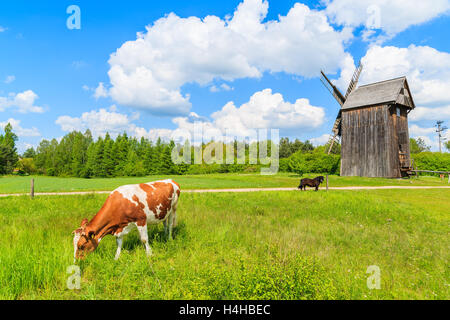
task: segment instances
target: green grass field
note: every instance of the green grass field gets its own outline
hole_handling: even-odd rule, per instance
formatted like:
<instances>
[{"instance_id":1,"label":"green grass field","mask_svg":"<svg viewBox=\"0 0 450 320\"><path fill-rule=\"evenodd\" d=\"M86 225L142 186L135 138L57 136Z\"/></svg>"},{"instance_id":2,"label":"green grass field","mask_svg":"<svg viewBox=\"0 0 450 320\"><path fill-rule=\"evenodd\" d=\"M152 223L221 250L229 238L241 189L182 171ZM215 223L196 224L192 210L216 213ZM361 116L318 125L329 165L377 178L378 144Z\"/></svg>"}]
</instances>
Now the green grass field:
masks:
<instances>
[{"instance_id":1,"label":"green grass field","mask_svg":"<svg viewBox=\"0 0 450 320\"><path fill-rule=\"evenodd\" d=\"M54 196L37 197L31 201L28 196L0 198L0 299L358 299L450 299L450 272L448 266L449 258L450 190L381 190L361 191L221 193L209 194L181 194L175 240L168 243L164 238L162 225L151 227L149 233L154 254L149 261L135 231L126 237L120 260L114 261L116 246L114 238L109 236L102 240L97 250L81 263L81 290L68 290L66 283L69 276L67 269L73 262L72 232L84 217L92 218L106 199L106 195ZM368 290L366 267L377 264L381 271L381 290ZM297 180L288 176L276 176L281 180Z\"/></svg>"},{"instance_id":2,"label":"green grass field","mask_svg":"<svg viewBox=\"0 0 450 320\"><path fill-rule=\"evenodd\" d=\"M272 176L263 176L256 173L254 174L219 174L197 175L169 176L128 177L118 178L99 178L93 179L67 178L40 176L6 176L0 177L0 194L21 193L28 193L30 190L30 182L31 178L35 178L35 192L59 192L82 191L111 191L122 185L146 182L169 178L172 178L180 184L183 189L202 189L247 188L294 187L298 186L300 177L294 174L282 173ZM354 186L381 186L385 185L406 186L437 186L449 185L447 179L442 180L437 177L425 177L406 179L394 179L351 177L329 176L329 184L331 187ZM320 174L309 174L302 177L314 177Z\"/></svg>"}]
</instances>

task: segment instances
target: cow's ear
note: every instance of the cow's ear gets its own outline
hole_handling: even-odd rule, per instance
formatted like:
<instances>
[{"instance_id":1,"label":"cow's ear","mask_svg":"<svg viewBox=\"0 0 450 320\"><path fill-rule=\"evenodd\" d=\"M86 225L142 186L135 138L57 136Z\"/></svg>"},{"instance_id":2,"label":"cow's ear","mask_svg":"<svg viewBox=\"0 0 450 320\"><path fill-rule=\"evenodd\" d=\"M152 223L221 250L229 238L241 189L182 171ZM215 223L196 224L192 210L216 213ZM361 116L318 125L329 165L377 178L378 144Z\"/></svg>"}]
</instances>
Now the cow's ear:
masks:
<instances>
[{"instance_id":1,"label":"cow's ear","mask_svg":"<svg viewBox=\"0 0 450 320\"><path fill-rule=\"evenodd\" d=\"M88 223L89 222L87 218L84 218L82 221L80 226L82 227L80 228L85 228Z\"/></svg>"}]
</instances>

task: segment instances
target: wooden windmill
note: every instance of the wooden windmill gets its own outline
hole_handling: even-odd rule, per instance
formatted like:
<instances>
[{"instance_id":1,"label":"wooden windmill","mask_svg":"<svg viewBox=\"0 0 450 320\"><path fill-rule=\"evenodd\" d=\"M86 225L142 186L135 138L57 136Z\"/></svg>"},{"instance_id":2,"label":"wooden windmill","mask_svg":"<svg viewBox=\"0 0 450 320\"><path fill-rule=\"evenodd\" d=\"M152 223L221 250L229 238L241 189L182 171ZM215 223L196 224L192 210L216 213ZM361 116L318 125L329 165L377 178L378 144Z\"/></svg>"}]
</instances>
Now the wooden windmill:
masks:
<instances>
[{"instance_id":1,"label":"wooden windmill","mask_svg":"<svg viewBox=\"0 0 450 320\"><path fill-rule=\"evenodd\" d=\"M411 174L411 169L408 123L408 114L415 106L406 77L402 77L356 87L362 70L361 62L356 69L351 80L345 96L333 85L322 71L321 80L338 102L341 107L336 118L329 143L328 153L330 153L334 143L340 139L341 145L341 167L340 172L341 176L390 177L400 177Z\"/></svg>"}]
</instances>

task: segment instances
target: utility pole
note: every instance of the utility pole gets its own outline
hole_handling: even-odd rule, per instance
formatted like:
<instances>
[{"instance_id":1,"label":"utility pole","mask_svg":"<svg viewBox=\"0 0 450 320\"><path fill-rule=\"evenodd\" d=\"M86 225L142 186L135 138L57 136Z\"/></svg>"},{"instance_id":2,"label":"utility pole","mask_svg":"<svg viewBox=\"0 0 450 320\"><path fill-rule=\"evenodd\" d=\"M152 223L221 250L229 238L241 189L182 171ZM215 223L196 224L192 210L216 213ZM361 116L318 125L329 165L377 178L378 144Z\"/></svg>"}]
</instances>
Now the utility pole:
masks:
<instances>
[{"instance_id":1,"label":"utility pole","mask_svg":"<svg viewBox=\"0 0 450 320\"><path fill-rule=\"evenodd\" d=\"M437 121L436 124L437 129L436 132L438 133L439 141L439 151L441 154L442 150L441 146L442 142L446 140L446 138L443 138L442 135L443 132L449 128L445 127L442 126L443 122L444 121Z\"/></svg>"}]
</instances>

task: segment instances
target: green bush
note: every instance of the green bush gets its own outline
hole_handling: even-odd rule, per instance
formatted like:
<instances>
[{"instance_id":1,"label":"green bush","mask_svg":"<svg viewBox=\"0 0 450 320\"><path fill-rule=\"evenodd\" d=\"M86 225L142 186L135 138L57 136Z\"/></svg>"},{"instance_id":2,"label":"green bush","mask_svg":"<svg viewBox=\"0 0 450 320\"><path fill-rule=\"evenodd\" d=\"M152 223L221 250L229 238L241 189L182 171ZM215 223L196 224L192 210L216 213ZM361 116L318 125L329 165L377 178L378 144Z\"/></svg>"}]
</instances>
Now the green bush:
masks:
<instances>
[{"instance_id":1,"label":"green bush","mask_svg":"<svg viewBox=\"0 0 450 320\"><path fill-rule=\"evenodd\" d=\"M288 171L297 173L301 175L304 173L318 173L339 174L340 162L340 156L332 154L329 155L322 152L313 152L305 153L297 152L288 158Z\"/></svg>"},{"instance_id":2,"label":"green bush","mask_svg":"<svg viewBox=\"0 0 450 320\"><path fill-rule=\"evenodd\" d=\"M414 161L414 164L418 171L419 170L443 171L450 171L450 153L428 152L423 152L419 153L410 155ZM423 174L429 175L429 173L425 173Z\"/></svg>"}]
</instances>

